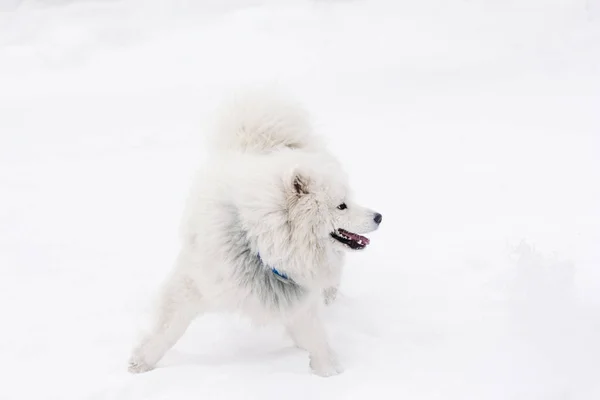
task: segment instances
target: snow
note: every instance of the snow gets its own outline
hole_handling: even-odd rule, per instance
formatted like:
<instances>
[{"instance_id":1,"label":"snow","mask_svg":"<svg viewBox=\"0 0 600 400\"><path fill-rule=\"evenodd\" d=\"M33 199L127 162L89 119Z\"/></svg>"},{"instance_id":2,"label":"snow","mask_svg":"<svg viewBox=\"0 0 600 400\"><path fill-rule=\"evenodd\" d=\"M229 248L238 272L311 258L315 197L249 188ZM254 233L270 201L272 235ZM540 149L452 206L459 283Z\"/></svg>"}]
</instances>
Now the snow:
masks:
<instances>
[{"instance_id":1,"label":"snow","mask_svg":"<svg viewBox=\"0 0 600 400\"><path fill-rule=\"evenodd\" d=\"M456 399L600 399L600 69L600 3L592 0L338 1L160 1L156 0L40 1L0 1L0 355L0 399L195 399L199 398ZM279 327L256 328L232 316L210 315L196 321L155 371L135 376L126 372L126 362L139 319L177 253L177 226L192 174L203 158L202 136L220 99L238 86L274 81L289 88L313 111L318 127L348 169L358 200L383 213L384 220L367 251L349 257L340 300L325 313L333 344L347 368L344 374L326 380L309 374L307 355L293 347Z\"/></svg>"}]
</instances>

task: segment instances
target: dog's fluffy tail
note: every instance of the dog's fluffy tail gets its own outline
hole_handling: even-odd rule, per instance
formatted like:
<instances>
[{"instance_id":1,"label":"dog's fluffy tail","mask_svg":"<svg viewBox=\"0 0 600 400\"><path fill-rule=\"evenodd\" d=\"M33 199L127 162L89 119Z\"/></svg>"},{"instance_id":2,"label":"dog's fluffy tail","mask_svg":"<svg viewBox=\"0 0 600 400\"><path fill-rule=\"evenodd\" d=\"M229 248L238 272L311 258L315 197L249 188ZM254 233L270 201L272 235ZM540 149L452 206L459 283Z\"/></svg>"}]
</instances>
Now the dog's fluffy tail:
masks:
<instances>
[{"instance_id":1,"label":"dog's fluffy tail","mask_svg":"<svg viewBox=\"0 0 600 400\"><path fill-rule=\"evenodd\" d=\"M308 114L304 108L294 100L278 91L268 90L252 90L240 94L224 105L218 114L216 132L213 143L217 150L226 151L237 151L255 153L267 153L284 148L309 150L318 147L318 140L313 136L312 129Z\"/></svg>"}]
</instances>

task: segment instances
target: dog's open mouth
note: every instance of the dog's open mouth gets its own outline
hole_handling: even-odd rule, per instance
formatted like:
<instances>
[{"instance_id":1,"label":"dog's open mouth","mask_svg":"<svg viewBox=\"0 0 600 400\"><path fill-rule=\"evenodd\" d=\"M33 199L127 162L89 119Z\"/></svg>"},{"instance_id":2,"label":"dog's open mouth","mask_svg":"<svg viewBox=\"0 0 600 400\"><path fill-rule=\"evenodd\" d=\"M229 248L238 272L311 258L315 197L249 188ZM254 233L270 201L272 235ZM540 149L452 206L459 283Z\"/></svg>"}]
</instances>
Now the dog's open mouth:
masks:
<instances>
[{"instance_id":1,"label":"dog's open mouth","mask_svg":"<svg viewBox=\"0 0 600 400\"><path fill-rule=\"evenodd\" d=\"M369 239L365 237L345 230L340 228L335 231L331 233L331 236L338 241L346 245L352 249L357 250L363 249L370 243Z\"/></svg>"}]
</instances>

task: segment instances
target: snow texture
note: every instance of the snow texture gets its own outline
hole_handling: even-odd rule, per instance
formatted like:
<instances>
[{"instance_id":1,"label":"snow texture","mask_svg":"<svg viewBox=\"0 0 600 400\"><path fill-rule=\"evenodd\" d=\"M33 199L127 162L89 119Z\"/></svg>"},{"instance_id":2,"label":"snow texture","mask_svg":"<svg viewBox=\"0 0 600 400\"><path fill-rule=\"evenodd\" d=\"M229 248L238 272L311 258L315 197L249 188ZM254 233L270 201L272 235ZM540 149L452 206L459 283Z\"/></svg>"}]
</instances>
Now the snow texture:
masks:
<instances>
[{"instance_id":1,"label":"snow texture","mask_svg":"<svg viewBox=\"0 0 600 400\"><path fill-rule=\"evenodd\" d=\"M428 0L316 1L0 0L0 381L0 399L365 399L453 399L594 400L600 397L600 2L592 0ZM383 212L384 221L367 251L349 256L339 299L325 314L332 341L347 371L327 380L308 373L306 354L293 346L280 327L253 328L246 320L212 314L196 321L154 371L136 376L126 373L126 362L140 318L176 257L178 224L193 173L204 156L204 138L220 100L239 86L278 83L297 95L316 119L316 129L346 166L359 201Z\"/></svg>"}]
</instances>

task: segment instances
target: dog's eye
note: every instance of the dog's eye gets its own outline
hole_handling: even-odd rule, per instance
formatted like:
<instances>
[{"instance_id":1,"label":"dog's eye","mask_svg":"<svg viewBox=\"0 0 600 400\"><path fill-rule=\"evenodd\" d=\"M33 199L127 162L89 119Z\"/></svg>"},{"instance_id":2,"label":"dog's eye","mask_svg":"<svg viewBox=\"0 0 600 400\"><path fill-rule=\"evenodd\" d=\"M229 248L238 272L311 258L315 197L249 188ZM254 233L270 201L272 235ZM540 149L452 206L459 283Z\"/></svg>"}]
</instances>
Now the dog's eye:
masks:
<instances>
[{"instance_id":1,"label":"dog's eye","mask_svg":"<svg viewBox=\"0 0 600 400\"><path fill-rule=\"evenodd\" d=\"M341 204L336 207L340 210L345 210L347 207L348 206L344 203Z\"/></svg>"}]
</instances>

